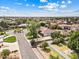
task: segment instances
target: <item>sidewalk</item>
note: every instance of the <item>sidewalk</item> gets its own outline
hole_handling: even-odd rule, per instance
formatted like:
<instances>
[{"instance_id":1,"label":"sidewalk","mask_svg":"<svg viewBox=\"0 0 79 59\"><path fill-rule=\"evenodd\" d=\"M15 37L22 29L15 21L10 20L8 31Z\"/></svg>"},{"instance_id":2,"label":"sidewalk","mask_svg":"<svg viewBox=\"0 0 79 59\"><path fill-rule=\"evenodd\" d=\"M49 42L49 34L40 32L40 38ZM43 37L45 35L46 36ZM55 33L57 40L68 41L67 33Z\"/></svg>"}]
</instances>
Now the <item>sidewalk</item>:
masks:
<instances>
[{"instance_id":1,"label":"sidewalk","mask_svg":"<svg viewBox=\"0 0 79 59\"><path fill-rule=\"evenodd\" d=\"M32 48L32 49L38 58L39 59L45 59L41 54L40 50L39 52L38 49L34 48Z\"/></svg>"},{"instance_id":2,"label":"sidewalk","mask_svg":"<svg viewBox=\"0 0 79 59\"><path fill-rule=\"evenodd\" d=\"M19 58L22 59L21 52L20 53L19 43L18 46L19 50L18 48L19 52L18 50L19 53ZM18 40L17 39L17 41L18 41Z\"/></svg>"}]
</instances>

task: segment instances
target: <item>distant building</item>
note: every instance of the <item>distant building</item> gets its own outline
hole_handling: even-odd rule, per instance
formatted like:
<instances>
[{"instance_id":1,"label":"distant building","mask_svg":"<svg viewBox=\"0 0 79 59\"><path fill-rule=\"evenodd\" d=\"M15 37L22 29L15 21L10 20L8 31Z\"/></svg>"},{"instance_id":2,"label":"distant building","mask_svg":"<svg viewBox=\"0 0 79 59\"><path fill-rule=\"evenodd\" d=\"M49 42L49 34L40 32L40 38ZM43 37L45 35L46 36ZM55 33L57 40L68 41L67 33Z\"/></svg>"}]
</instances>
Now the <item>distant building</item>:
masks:
<instances>
[{"instance_id":1,"label":"distant building","mask_svg":"<svg viewBox=\"0 0 79 59\"><path fill-rule=\"evenodd\" d=\"M47 28L48 27L41 27L40 29L40 33L44 36L50 36L53 31L52 30Z\"/></svg>"},{"instance_id":2,"label":"distant building","mask_svg":"<svg viewBox=\"0 0 79 59\"><path fill-rule=\"evenodd\" d=\"M26 27L28 25L26 24L22 24L18 25L18 27Z\"/></svg>"},{"instance_id":3,"label":"distant building","mask_svg":"<svg viewBox=\"0 0 79 59\"><path fill-rule=\"evenodd\" d=\"M71 25L62 24L60 25L59 26L64 30L71 30Z\"/></svg>"}]
</instances>

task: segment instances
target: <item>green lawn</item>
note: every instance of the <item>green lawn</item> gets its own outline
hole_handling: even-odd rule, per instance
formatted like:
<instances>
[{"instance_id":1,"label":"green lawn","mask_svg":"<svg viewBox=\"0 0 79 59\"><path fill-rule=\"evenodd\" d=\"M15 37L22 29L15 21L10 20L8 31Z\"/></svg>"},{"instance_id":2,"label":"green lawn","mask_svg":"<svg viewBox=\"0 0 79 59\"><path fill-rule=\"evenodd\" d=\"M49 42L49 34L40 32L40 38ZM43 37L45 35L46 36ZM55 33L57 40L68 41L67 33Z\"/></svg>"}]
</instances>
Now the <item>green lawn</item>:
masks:
<instances>
[{"instance_id":1,"label":"green lawn","mask_svg":"<svg viewBox=\"0 0 79 59\"><path fill-rule=\"evenodd\" d=\"M5 34L5 36L10 36L10 34Z\"/></svg>"},{"instance_id":2,"label":"green lawn","mask_svg":"<svg viewBox=\"0 0 79 59\"><path fill-rule=\"evenodd\" d=\"M64 59L59 53L54 50L50 50L52 51L50 52L52 56L57 57L59 57L59 59Z\"/></svg>"},{"instance_id":3,"label":"green lawn","mask_svg":"<svg viewBox=\"0 0 79 59\"><path fill-rule=\"evenodd\" d=\"M16 42L16 37L14 36L10 36L12 37L5 38L4 41L5 42L11 43Z\"/></svg>"},{"instance_id":4,"label":"green lawn","mask_svg":"<svg viewBox=\"0 0 79 59\"><path fill-rule=\"evenodd\" d=\"M55 47L61 51L63 52L69 49L67 46L67 45L60 44L58 45L53 44L52 47L54 46Z\"/></svg>"},{"instance_id":5,"label":"green lawn","mask_svg":"<svg viewBox=\"0 0 79 59\"><path fill-rule=\"evenodd\" d=\"M4 35L5 33L4 32L0 32L0 35Z\"/></svg>"},{"instance_id":6,"label":"green lawn","mask_svg":"<svg viewBox=\"0 0 79 59\"><path fill-rule=\"evenodd\" d=\"M74 52L69 55L71 59L77 59L78 57L76 53Z\"/></svg>"},{"instance_id":7,"label":"green lawn","mask_svg":"<svg viewBox=\"0 0 79 59\"><path fill-rule=\"evenodd\" d=\"M63 52L69 49L66 45L61 44L60 46L56 45L51 45L57 48L58 49ZM77 59L77 54L74 52L72 52L72 53L68 55L71 59ZM54 54L55 54L55 53L54 52Z\"/></svg>"}]
</instances>

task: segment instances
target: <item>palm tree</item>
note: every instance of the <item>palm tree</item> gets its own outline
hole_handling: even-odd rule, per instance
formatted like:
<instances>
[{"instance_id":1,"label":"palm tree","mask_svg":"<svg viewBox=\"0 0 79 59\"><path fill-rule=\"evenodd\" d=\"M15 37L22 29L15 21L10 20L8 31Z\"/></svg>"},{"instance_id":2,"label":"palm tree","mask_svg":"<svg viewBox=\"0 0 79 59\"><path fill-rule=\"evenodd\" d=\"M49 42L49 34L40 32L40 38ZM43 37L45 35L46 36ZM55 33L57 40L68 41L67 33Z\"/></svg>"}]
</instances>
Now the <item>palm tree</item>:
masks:
<instances>
[{"instance_id":1,"label":"palm tree","mask_svg":"<svg viewBox=\"0 0 79 59\"><path fill-rule=\"evenodd\" d=\"M3 51L2 49L1 55L3 59L7 59L7 55L8 57L10 53L10 50L6 49L4 49Z\"/></svg>"}]
</instances>

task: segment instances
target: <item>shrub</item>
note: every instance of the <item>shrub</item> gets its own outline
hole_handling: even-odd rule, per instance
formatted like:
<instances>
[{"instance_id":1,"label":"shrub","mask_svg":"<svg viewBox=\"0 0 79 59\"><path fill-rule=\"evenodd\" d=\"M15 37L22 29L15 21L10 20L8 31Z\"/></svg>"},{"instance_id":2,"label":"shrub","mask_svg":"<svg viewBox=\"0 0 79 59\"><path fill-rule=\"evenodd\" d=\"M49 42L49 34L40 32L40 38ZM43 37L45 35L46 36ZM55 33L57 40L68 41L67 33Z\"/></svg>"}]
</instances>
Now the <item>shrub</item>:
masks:
<instances>
[{"instance_id":1,"label":"shrub","mask_svg":"<svg viewBox=\"0 0 79 59\"><path fill-rule=\"evenodd\" d=\"M41 47L43 51L48 52L46 53L50 52L50 48L48 48L48 44L45 40L40 47Z\"/></svg>"},{"instance_id":2,"label":"shrub","mask_svg":"<svg viewBox=\"0 0 79 59\"><path fill-rule=\"evenodd\" d=\"M49 55L49 59L59 59L58 55L57 57L55 57L51 55Z\"/></svg>"},{"instance_id":3,"label":"shrub","mask_svg":"<svg viewBox=\"0 0 79 59\"><path fill-rule=\"evenodd\" d=\"M45 41L43 42L41 47L44 49L46 49L47 46L48 48L48 43Z\"/></svg>"},{"instance_id":4,"label":"shrub","mask_svg":"<svg viewBox=\"0 0 79 59\"><path fill-rule=\"evenodd\" d=\"M69 55L71 58L72 59L77 59L78 57L76 53L74 52L73 52Z\"/></svg>"},{"instance_id":5,"label":"shrub","mask_svg":"<svg viewBox=\"0 0 79 59\"><path fill-rule=\"evenodd\" d=\"M1 54L3 59L7 59L7 55L8 57L10 53L10 50L6 49L2 50Z\"/></svg>"}]
</instances>

